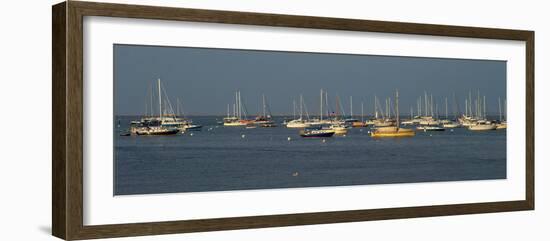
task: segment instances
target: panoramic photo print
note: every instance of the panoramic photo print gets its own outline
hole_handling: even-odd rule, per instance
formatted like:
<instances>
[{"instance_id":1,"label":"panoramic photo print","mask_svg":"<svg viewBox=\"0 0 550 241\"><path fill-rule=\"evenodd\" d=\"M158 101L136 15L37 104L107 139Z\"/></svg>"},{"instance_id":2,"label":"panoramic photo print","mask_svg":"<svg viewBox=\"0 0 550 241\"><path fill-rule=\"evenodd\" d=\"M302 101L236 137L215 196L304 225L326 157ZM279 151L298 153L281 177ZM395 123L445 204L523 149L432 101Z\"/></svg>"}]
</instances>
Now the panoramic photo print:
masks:
<instances>
[{"instance_id":1,"label":"panoramic photo print","mask_svg":"<svg viewBox=\"0 0 550 241\"><path fill-rule=\"evenodd\" d=\"M431 182L506 179L506 61L301 52L114 44L114 61L114 195L226 191Z\"/></svg>"}]
</instances>

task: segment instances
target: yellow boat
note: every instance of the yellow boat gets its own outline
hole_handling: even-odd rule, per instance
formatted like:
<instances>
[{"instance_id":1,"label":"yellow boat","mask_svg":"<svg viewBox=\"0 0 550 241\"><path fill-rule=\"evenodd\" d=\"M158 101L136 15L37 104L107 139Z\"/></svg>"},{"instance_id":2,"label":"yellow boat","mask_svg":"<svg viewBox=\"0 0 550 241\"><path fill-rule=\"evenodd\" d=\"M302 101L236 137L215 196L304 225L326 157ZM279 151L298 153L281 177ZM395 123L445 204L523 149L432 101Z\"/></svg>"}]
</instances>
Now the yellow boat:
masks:
<instances>
[{"instance_id":1,"label":"yellow boat","mask_svg":"<svg viewBox=\"0 0 550 241\"><path fill-rule=\"evenodd\" d=\"M396 99L395 103L396 115L396 121L394 126L379 127L375 129L371 132L371 137L410 137L415 136L415 133L413 129L400 128L399 115L398 95L398 91L396 89Z\"/></svg>"},{"instance_id":2,"label":"yellow boat","mask_svg":"<svg viewBox=\"0 0 550 241\"><path fill-rule=\"evenodd\" d=\"M371 133L371 137L410 137L415 136L415 132L411 129L400 128L394 127L384 127L382 128L378 128L372 131Z\"/></svg>"}]
</instances>

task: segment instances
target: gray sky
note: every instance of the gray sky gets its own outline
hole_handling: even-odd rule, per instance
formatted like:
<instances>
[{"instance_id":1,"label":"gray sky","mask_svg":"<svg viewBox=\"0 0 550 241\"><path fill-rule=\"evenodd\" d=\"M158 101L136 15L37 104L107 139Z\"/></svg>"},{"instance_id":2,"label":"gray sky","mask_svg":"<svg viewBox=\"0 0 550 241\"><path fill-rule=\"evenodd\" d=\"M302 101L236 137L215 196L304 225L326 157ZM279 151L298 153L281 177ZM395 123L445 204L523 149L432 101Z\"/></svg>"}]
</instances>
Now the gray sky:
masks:
<instances>
[{"instance_id":1,"label":"gray sky","mask_svg":"<svg viewBox=\"0 0 550 241\"><path fill-rule=\"evenodd\" d=\"M335 96L339 96L346 113L349 113L349 96L353 96L354 114L360 114L361 102L364 102L365 113L372 114L374 105L373 100L375 94L384 104L384 98L394 96L395 89L399 89L401 113L408 113L412 105L416 114L416 99L426 91L433 94L434 102L439 102L439 113L444 115L444 98L448 96L449 110L451 114L453 103L452 93L456 93L458 105L463 109L465 98L472 89L472 95L478 91L486 97L487 113L498 113L498 96L505 100L506 88L506 62L500 61L379 56L242 50L126 45L114 45L115 115L143 115L148 100L147 93L153 82L160 78L173 105L177 97L182 101L185 113L190 115L215 114L225 115L228 104L233 104L235 90L240 90L242 99L250 115L259 114L261 107L261 95L265 94L274 115L292 113L293 100L299 101L299 95L303 94L310 115L319 113L319 92L321 88L327 90L334 110Z\"/></svg>"}]
</instances>

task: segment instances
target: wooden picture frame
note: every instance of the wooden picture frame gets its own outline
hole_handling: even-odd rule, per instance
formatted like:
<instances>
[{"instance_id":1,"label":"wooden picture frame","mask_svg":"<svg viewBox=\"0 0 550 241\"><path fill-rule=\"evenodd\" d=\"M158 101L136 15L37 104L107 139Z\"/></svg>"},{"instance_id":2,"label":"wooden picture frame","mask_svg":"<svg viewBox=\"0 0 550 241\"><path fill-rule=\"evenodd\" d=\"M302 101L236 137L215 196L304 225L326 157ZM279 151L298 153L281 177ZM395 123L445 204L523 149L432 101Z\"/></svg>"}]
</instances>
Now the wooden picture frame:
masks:
<instances>
[{"instance_id":1,"label":"wooden picture frame","mask_svg":"<svg viewBox=\"0 0 550 241\"><path fill-rule=\"evenodd\" d=\"M54 236L68 240L166 234L224 230L334 223L467 214L528 210L534 210L534 31L529 31L453 26L332 18L205 10L86 2L68 1L52 6L52 25L52 80L53 88L52 139L52 232ZM526 65L526 154L525 199L498 202L374 209L242 217L127 224L121 224L88 226L83 224L83 49L83 16L98 16L218 23L306 28L408 34L523 41L526 43L525 55Z\"/></svg>"}]
</instances>

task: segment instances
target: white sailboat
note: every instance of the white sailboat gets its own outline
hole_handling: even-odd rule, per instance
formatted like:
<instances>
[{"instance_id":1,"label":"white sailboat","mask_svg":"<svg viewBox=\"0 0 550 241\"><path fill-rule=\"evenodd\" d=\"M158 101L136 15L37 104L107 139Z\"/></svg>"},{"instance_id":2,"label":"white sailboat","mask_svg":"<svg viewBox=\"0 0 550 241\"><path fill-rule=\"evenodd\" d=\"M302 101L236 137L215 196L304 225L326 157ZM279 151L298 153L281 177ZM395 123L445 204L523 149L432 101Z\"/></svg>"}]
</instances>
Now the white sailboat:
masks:
<instances>
[{"instance_id":1,"label":"white sailboat","mask_svg":"<svg viewBox=\"0 0 550 241\"><path fill-rule=\"evenodd\" d=\"M235 95L235 102L233 105L233 116L229 116L223 119L223 125L226 126L245 126L252 123L254 121L248 120L246 118L246 111L242 103L241 96L241 92L236 90Z\"/></svg>"},{"instance_id":2,"label":"white sailboat","mask_svg":"<svg viewBox=\"0 0 550 241\"><path fill-rule=\"evenodd\" d=\"M300 95L300 105L299 110L300 108L300 114L298 119L296 119L289 121L286 125L287 128L306 128L312 126L303 118L304 110L304 106L303 97L304 96Z\"/></svg>"},{"instance_id":3,"label":"white sailboat","mask_svg":"<svg viewBox=\"0 0 550 241\"><path fill-rule=\"evenodd\" d=\"M176 127L166 122L162 106L162 93L161 80L159 79L157 80L158 88L159 115L158 119L156 118L151 118L140 124L140 126L135 128L134 133L138 135L170 135L177 134L180 130Z\"/></svg>"}]
</instances>

